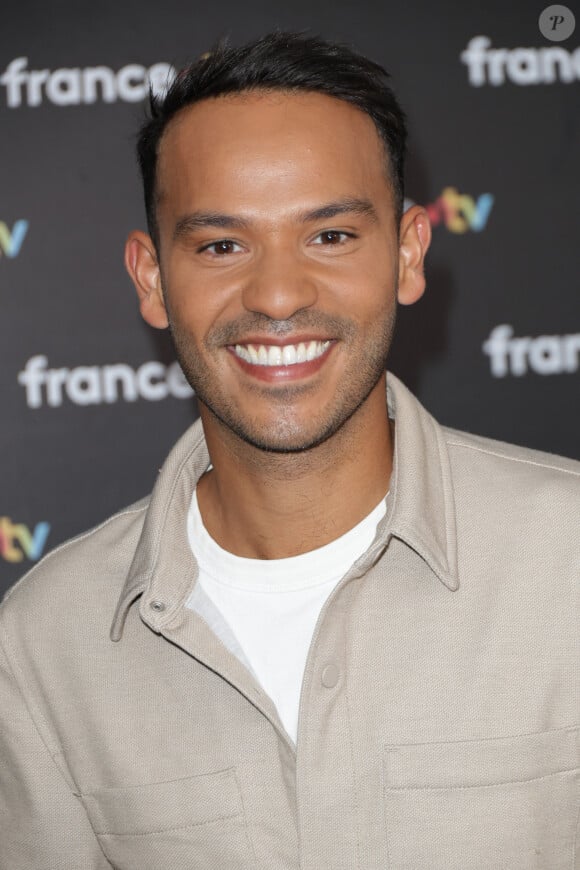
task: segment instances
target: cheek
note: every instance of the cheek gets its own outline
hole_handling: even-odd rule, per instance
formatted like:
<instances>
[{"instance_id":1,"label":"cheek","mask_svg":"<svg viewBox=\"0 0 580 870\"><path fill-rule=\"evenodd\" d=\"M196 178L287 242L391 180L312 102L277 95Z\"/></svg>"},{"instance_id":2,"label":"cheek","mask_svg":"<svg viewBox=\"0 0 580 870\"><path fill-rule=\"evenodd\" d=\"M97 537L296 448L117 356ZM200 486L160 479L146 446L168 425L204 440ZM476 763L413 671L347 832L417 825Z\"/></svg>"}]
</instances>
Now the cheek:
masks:
<instances>
[{"instance_id":1,"label":"cheek","mask_svg":"<svg viewBox=\"0 0 580 870\"><path fill-rule=\"evenodd\" d=\"M235 304L235 300L239 292L233 282L217 270L196 267L191 258L182 255L172 257L163 280L166 297L173 318L183 323L200 328L210 328L213 323L225 317Z\"/></svg>"},{"instance_id":2,"label":"cheek","mask_svg":"<svg viewBox=\"0 0 580 870\"><path fill-rule=\"evenodd\" d=\"M367 323L374 318L382 318L396 306L396 283L395 276L391 274L392 270L392 264L381 268L380 264L366 265L366 268L353 271L348 279L334 284L334 299L335 305L342 310L337 312L350 319Z\"/></svg>"}]
</instances>

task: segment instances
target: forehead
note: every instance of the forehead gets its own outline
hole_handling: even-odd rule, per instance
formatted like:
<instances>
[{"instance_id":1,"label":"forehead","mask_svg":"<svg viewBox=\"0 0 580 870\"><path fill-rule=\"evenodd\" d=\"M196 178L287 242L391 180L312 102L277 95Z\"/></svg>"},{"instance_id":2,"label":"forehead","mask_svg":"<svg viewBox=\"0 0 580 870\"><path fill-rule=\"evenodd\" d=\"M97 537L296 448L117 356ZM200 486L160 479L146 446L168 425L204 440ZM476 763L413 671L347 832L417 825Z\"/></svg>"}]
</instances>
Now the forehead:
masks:
<instances>
[{"instance_id":1,"label":"forehead","mask_svg":"<svg viewBox=\"0 0 580 870\"><path fill-rule=\"evenodd\" d=\"M160 142L157 172L157 192L160 206L181 202L186 198L223 197L234 200L254 195L269 196L275 200L320 190L321 195L375 195L388 191L386 151L373 121L367 114L343 100L317 93L297 93L256 91L207 99L182 110L169 124Z\"/></svg>"}]
</instances>

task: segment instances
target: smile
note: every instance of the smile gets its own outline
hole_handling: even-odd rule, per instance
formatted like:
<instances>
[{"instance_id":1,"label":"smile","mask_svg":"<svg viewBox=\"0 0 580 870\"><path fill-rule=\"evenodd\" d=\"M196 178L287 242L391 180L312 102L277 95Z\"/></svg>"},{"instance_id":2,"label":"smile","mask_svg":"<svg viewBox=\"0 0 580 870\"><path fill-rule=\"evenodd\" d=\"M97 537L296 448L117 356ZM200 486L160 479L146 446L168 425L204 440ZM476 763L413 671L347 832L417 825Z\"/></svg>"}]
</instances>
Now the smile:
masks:
<instances>
[{"instance_id":1,"label":"smile","mask_svg":"<svg viewBox=\"0 0 580 870\"><path fill-rule=\"evenodd\" d=\"M280 346L262 344L258 345L251 344L245 345L237 344L232 348L235 355L242 360L251 365L257 365L267 367L291 366L316 360L324 354L330 345L330 340L320 341L313 340L309 342L302 342L296 345L292 344Z\"/></svg>"}]
</instances>

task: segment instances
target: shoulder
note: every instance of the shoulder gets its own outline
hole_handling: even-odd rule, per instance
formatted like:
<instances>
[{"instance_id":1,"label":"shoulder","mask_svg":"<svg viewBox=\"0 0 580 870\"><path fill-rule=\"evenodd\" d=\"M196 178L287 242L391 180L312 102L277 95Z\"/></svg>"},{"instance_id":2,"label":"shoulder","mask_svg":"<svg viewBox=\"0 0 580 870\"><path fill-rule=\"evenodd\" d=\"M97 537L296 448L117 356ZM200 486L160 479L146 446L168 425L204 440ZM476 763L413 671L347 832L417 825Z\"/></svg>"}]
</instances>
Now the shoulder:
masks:
<instances>
[{"instance_id":1,"label":"shoulder","mask_svg":"<svg viewBox=\"0 0 580 870\"><path fill-rule=\"evenodd\" d=\"M512 444L494 439L442 427L445 440L451 452L464 452L465 456L470 456L472 462L488 462L516 470L520 464L530 469L537 469L537 473L543 473L561 475L569 475L578 482L580 478L580 462L566 457Z\"/></svg>"},{"instance_id":2,"label":"shoulder","mask_svg":"<svg viewBox=\"0 0 580 870\"><path fill-rule=\"evenodd\" d=\"M547 513L575 505L577 510L580 503L580 461L447 428L443 428L443 436L447 447L455 487L473 489L483 493L488 492L503 502L527 500L528 504L543 505Z\"/></svg>"},{"instance_id":3,"label":"shoulder","mask_svg":"<svg viewBox=\"0 0 580 870\"><path fill-rule=\"evenodd\" d=\"M0 606L0 612L5 618L10 614L25 613L31 616L52 611L57 607L72 607L73 601L81 599L88 605L90 599L111 600L120 594L121 588L132 561L141 533L150 498L146 498L123 509L95 527L63 543L50 552L12 587L8 591Z\"/></svg>"}]
</instances>

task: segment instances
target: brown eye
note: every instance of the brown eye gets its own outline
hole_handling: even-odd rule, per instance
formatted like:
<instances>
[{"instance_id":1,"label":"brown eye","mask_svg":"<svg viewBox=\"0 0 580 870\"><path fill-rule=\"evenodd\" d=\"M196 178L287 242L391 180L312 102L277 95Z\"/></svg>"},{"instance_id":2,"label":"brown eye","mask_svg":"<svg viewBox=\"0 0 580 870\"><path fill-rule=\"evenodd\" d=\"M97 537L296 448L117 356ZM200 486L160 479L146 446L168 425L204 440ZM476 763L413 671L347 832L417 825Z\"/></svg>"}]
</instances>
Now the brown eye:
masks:
<instances>
[{"instance_id":1,"label":"brown eye","mask_svg":"<svg viewBox=\"0 0 580 870\"><path fill-rule=\"evenodd\" d=\"M225 240L218 242L213 245L214 253L219 254L229 254L233 252L235 247L235 243L229 240Z\"/></svg>"},{"instance_id":2,"label":"brown eye","mask_svg":"<svg viewBox=\"0 0 580 870\"><path fill-rule=\"evenodd\" d=\"M325 243L334 244L341 242L341 233L334 231L327 231L321 235L323 239Z\"/></svg>"},{"instance_id":3,"label":"brown eye","mask_svg":"<svg viewBox=\"0 0 580 870\"><path fill-rule=\"evenodd\" d=\"M336 230L328 230L320 233L314 241L314 244L327 246L331 246L343 244L351 235L345 232Z\"/></svg>"},{"instance_id":4,"label":"brown eye","mask_svg":"<svg viewBox=\"0 0 580 870\"><path fill-rule=\"evenodd\" d=\"M241 249L240 245L232 240L228 239L223 239L205 246L201 250L201 252L208 252L215 256L225 256L231 254L238 253Z\"/></svg>"}]
</instances>

